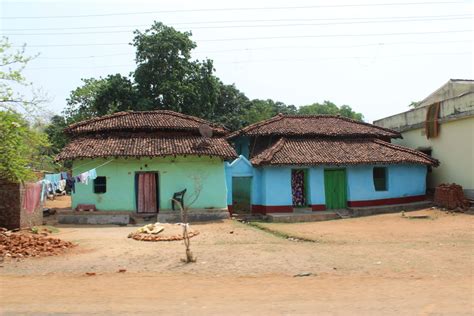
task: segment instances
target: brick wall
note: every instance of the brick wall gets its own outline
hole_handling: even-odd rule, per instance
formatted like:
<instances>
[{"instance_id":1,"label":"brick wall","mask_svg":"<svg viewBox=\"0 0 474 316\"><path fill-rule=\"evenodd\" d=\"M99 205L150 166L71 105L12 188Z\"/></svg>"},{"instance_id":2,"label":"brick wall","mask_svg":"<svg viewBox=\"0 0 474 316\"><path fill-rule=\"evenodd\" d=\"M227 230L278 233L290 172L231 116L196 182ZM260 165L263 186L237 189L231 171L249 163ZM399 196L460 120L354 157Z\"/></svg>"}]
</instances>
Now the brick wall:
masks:
<instances>
[{"instance_id":1,"label":"brick wall","mask_svg":"<svg viewBox=\"0 0 474 316\"><path fill-rule=\"evenodd\" d=\"M42 206L40 205L34 212L30 213L21 207L21 202L23 198L24 190L23 186L20 184L10 182L0 179L0 227L4 227L8 229L23 228L41 225L43 221Z\"/></svg>"}]
</instances>

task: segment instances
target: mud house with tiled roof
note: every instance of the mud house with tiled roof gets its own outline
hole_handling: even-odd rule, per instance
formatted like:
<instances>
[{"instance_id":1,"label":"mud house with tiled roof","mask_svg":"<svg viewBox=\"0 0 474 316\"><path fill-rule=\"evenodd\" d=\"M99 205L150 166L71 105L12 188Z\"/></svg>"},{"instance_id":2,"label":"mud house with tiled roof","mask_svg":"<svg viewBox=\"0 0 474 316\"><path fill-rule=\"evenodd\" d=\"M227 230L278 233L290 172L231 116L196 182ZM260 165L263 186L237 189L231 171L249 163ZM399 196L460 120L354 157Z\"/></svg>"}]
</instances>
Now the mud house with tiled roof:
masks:
<instances>
[{"instance_id":1,"label":"mud house with tiled roof","mask_svg":"<svg viewBox=\"0 0 474 316\"><path fill-rule=\"evenodd\" d=\"M248 209L255 213L292 212L297 208L304 208L316 211L320 210L396 204L425 200L427 166L438 166L438 161L418 151L390 143L391 139L401 137L400 132L343 117L323 115L304 116L279 114L271 119L251 125L229 135L228 140L232 142L240 157L227 165L228 204L230 209L241 211Z\"/></svg>"},{"instance_id":2,"label":"mud house with tiled roof","mask_svg":"<svg viewBox=\"0 0 474 316\"><path fill-rule=\"evenodd\" d=\"M237 157L235 151L224 138L228 131L222 127L198 118L170 111L161 110L142 112L121 112L84 121L69 126L65 131L71 140L56 159L64 161L72 161L73 175L78 175L96 167L97 178L87 184L77 183L72 198L72 207L76 208L79 204L93 204L99 211L125 211L148 214L155 214L169 211L172 207L171 199L175 193L187 189L184 198L185 207L189 202L191 210L205 210L209 212L227 212L226 191L224 160L231 160Z\"/></svg>"}]
</instances>

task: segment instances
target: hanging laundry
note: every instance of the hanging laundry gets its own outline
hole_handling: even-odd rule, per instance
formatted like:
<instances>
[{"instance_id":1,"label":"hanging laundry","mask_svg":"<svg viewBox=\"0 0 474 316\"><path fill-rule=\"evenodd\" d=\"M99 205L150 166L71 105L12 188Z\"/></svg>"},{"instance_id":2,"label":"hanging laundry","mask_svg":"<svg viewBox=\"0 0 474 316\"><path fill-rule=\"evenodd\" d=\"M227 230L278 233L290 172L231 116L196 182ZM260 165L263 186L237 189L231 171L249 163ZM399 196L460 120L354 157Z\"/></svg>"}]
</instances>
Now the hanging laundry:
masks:
<instances>
[{"instance_id":1,"label":"hanging laundry","mask_svg":"<svg viewBox=\"0 0 474 316\"><path fill-rule=\"evenodd\" d=\"M29 183L25 185L25 189L23 199L23 206L22 206L28 213L32 213L38 208L41 196L41 189L42 187L40 183Z\"/></svg>"},{"instance_id":2,"label":"hanging laundry","mask_svg":"<svg viewBox=\"0 0 474 316\"><path fill-rule=\"evenodd\" d=\"M47 195L53 195L54 193L53 186L51 182L47 180L45 180L46 182L46 187Z\"/></svg>"},{"instance_id":3,"label":"hanging laundry","mask_svg":"<svg viewBox=\"0 0 474 316\"><path fill-rule=\"evenodd\" d=\"M61 179L61 174L59 173L55 174L46 174L45 176L45 180L47 180L51 183L53 194L58 188L59 182Z\"/></svg>"},{"instance_id":4,"label":"hanging laundry","mask_svg":"<svg viewBox=\"0 0 474 316\"><path fill-rule=\"evenodd\" d=\"M59 182L58 186L58 190L62 192L63 191L65 190L66 186L66 180L62 179Z\"/></svg>"},{"instance_id":5,"label":"hanging laundry","mask_svg":"<svg viewBox=\"0 0 474 316\"><path fill-rule=\"evenodd\" d=\"M112 160L105 162L105 163L95 167L95 168L89 170L73 177L75 181L75 183L82 183L88 185L88 180L95 180L97 177L97 173L96 169L101 167L113 161L114 160Z\"/></svg>"},{"instance_id":6,"label":"hanging laundry","mask_svg":"<svg viewBox=\"0 0 474 316\"><path fill-rule=\"evenodd\" d=\"M90 170L89 171L89 178L92 180L96 179L97 177L96 169L95 168Z\"/></svg>"},{"instance_id":7,"label":"hanging laundry","mask_svg":"<svg viewBox=\"0 0 474 316\"><path fill-rule=\"evenodd\" d=\"M82 183L88 185L89 176L89 172L87 171L85 172L84 172L79 175L80 181Z\"/></svg>"},{"instance_id":8,"label":"hanging laundry","mask_svg":"<svg viewBox=\"0 0 474 316\"><path fill-rule=\"evenodd\" d=\"M50 181L45 180L41 180L43 181L40 181L41 185L41 196L40 201L43 202L48 193L48 189L47 186L49 182Z\"/></svg>"},{"instance_id":9,"label":"hanging laundry","mask_svg":"<svg viewBox=\"0 0 474 316\"><path fill-rule=\"evenodd\" d=\"M66 182L67 187L71 188L72 193L75 193L75 187L76 177L71 177L67 179Z\"/></svg>"},{"instance_id":10,"label":"hanging laundry","mask_svg":"<svg viewBox=\"0 0 474 316\"><path fill-rule=\"evenodd\" d=\"M67 172L61 172L60 175L61 175L61 179L63 180L67 180L68 176Z\"/></svg>"}]
</instances>

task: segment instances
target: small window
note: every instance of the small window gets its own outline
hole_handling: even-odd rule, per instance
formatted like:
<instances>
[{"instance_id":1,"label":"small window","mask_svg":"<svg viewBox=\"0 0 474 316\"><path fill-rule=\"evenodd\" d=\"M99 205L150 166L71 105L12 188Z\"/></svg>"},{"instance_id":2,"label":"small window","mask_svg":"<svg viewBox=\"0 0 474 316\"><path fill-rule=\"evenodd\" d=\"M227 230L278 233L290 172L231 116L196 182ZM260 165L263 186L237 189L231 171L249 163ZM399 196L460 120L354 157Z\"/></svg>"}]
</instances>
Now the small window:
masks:
<instances>
[{"instance_id":1,"label":"small window","mask_svg":"<svg viewBox=\"0 0 474 316\"><path fill-rule=\"evenodd\" d=\"M102 193L106 193L106 177L101 176L94 179L94 193L98 194Z\"/></svg>"},{"instance_id":2,"label":"small window","mask_svg":"<svg viewBox=\"0 0 474 316\"><path fill-rule=\"evenodd\" d=\"M373 170L373 176L374 186L376 191L386 191L387 189L387 168L383 167L374 167Z\"/></svg>"}]
</instances>

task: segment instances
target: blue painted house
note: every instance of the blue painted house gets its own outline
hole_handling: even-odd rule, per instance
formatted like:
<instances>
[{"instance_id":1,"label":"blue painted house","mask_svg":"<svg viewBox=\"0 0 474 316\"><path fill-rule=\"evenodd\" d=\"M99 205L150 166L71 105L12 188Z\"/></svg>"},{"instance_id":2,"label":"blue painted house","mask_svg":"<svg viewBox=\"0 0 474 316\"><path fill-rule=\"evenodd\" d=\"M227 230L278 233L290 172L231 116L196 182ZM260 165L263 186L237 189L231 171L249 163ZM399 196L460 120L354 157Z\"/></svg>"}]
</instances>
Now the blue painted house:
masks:
<instances>
[{"instance_id":1,"label":"blue painted house","mask_svg":"<svg viewBox=\"0 0 474 316\"><path fill-rule=\"evenodd\" d=\"M254 213L292 212L299 208L310 209L314 211L345 208L407 203L425 200L426 176L429 166L438 166L438 161L418 151L390 143L391 138L402 138L399 132L338 116L319 115L305 116L279 114L271 119L251 125L231 134L228 138L240 156L234 161L226 164L227 198L229 210L236 212L250 211Z\"/></svg>"}]
</instances>

